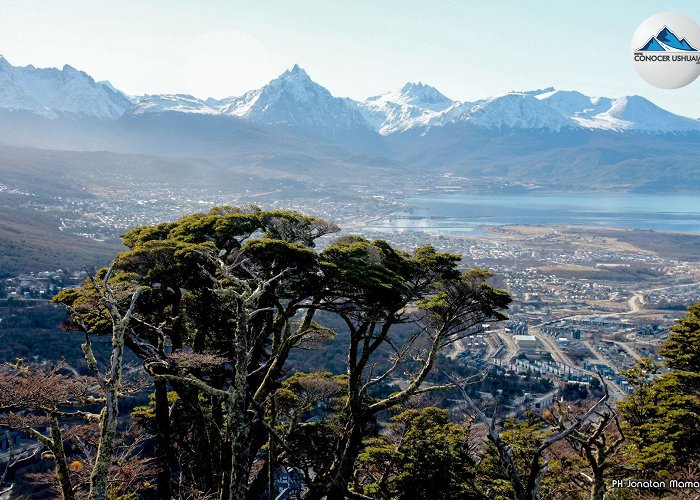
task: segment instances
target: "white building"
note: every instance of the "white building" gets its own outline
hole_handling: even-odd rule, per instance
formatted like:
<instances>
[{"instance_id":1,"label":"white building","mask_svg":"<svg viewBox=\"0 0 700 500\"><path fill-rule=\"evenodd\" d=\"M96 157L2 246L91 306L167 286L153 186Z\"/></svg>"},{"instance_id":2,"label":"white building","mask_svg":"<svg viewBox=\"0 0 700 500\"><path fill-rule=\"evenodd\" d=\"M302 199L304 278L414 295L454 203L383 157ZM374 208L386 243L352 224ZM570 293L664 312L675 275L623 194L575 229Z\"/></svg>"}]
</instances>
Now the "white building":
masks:
<instances>
[{"instance_id":1,"label":"white building","mask_svg":"<svg viewBox=\"0 0 700 500\"><path fill-rule=\"evenodd\" d=\"M540 345L538 340L535 336L531 335L514 335L513 337L517 346L519 351L522 351L528 353L532 353L539 349Z\"/></svg>"}]
</instances>

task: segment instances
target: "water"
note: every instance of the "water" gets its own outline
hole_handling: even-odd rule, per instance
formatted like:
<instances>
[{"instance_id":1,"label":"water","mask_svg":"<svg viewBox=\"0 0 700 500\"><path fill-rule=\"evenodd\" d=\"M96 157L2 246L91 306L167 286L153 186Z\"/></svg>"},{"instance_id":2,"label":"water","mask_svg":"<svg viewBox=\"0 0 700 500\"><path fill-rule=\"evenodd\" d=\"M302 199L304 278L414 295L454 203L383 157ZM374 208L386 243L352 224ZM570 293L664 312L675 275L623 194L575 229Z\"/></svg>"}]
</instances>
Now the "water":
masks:
<instances>
[{"instance_id":1,"label":"water","mask_svg":"<svg viewBox=\"0 0 700 500\"><path fill-rule=\"evenodd\" d=\"M618 193L558 193L554 194L507 194L503 195L457 194L434 195L407 199L410 209L371 222L367 228L371 230L413 230L446 233L478 233L481 227L497 225L556 225L569 224L649 230L700 233L700 195L669 195Z\"/></svg>"}]
</instances>

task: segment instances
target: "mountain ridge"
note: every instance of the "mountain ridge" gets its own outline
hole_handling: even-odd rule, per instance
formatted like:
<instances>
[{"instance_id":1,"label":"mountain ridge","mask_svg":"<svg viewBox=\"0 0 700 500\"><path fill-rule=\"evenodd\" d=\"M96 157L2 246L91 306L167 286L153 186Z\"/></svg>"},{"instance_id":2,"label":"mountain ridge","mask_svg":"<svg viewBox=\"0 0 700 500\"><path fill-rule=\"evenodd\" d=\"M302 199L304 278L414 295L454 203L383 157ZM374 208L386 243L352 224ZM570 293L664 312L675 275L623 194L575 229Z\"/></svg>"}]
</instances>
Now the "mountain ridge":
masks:
<instances>
[{"instance_id":1,"label":"mountain ridge","mask_svg":"<svg viewBox=\"0 0 700 500\"><path fill-rule=\"evenodd\" d=\"M0 108L30 111L51 119L63 114L67 114L85 117L112 120L119 118L133 104L124 94L109 85L98 83L86 73L78 70L67 64L60 70L56 68L36 68L32 65L21 67L12 65L0 54Z\"/></svg>"},{"instance_id":2,"label":"mountain ridge","mask_svg":"<svg viewBox=\"0 0 700 500\"><path fill-rule=\"evenodd\" d=\"M580 92L546 88L529 91L516 91L471 102L455 101L423 82L409 82L398 89L360 101L334 96L296 64L266 85L237 97L203 100L187 94L156 94L128 98L108 83L96 83L91 77L70 67L39 74L29 67L29 75L47 75L54 89L63 89L74 97L76 89L100 98L68 112L63 100L55 99L56 110L40 104L22 89L22 78L10 80L15 86L0 87L0 142L7 146L138 155L151 155L172 160L187 160L195 168L229 180L247 172L260 178L336 185L364 183L429 174L455 173L468 178L508 179L528 184L534 182L552 189L603 189L607 183L616 189L700 190L700 169L696 166L700 150L700 121L669 113L641 96L626 96L621 98L589 97ZM24 106L3 107L2 93L17 90L14 101ZM102 112L116 102L125 110L116 118ZM14 72L5 59L1 59L0 78ZM181 168L173 167L173 178L190 179ZM103 156L93 155L94 161L105 161Z\"/></svg>"},{"instance_id":3,"label":"mountain ridge","mask_svg":"<svg viewBox=\"0 0 700 500\"><path fill-rule=\"evenodd\" d=\"M607 129L613 132L635 130L654 132L700 131L700 121L670 113L639 96L624 96L620 98L590 97L576 91L546 89L508 93L471 102L451 100L434 87L421 82L408 82L401 89L369 97L363 101L333 96L329 90L312 80L306 71L296 64L261 88L219 100L209 98L205 100L185 94L148 94L131 99L108 82L96 82L90 76L67 65L61 70L54 68L38 69L31 66L15 67L0 55L0 108L30 111L50 119L66 113L82 117L115 120L128 113L170 112L229 115L260 124L305 128L329 138L340 137L346 134L367 136L370 131L384 136L414 128L422 130L464 122L486 128L545 128L555 131L565 128ZM541 106L530 98L539 99L545 106ZM625 109L627 118L617 116Z\"/></svg>"}]
</instances>

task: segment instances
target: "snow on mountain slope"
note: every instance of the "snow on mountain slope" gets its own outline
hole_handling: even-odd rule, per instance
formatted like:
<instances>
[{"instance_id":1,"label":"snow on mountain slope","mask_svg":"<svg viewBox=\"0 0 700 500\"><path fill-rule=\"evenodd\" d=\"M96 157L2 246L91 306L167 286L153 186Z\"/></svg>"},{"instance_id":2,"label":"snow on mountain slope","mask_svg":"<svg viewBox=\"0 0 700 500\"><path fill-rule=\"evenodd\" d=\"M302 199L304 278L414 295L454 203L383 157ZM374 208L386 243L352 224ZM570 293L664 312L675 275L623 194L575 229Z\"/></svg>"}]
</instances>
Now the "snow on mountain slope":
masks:
<instances>
[{"instance_id":1,"label":"snow on mountain slope","mask_svg":"<svg viewBox=\"0 0 700 500\"><path fill-rule=\"evenodd\" d=\"M655 132L700 131L700 121L676 115L661 108L639 96L627 96L614 100L602 98L597 109L608 108L595 114L577 115L571 118L582 127L620 131L625 130L633 130Z\"/></svg>"},{"instance_id":2,"label":"snow on mountain slope","mask_svg":"<svg viewBox=\"0 0 700 500\"><path fill-rule=\"evenodd\" d=\"M404 85L400 90L389 92L368 98L364 103L380 108L384 105L389 104L393 104L405 106L414 106L421 109L432 111L441 111L452 105L454 101L446 97L435 88L420 82L416 83L410 82Z\"/></svg>"},{"instance_id":3,"label":"snow on mountain slope","mask_svg":"<svg viewBox=\"0 0 700 500\"><path fill-rule=\"evenodd\" d=\"M442 127L457 123L466 123L479 127L490 129L511 128L560 130L566 128L600 129L615 131L674 132L700 131L700 121L673 114L638 96L629 96L616 99L605 97L590 97L576 91L549 89L521 92L511 92L507 94L474 102L456 102L441 111L423 111L413 116L407 114L395 117L395 121L391 122L392 115L387 115L387 121L379 131L385 135L414 128L422 129L424 135L431 127Z\"/></svg>"},{"instance_id":4,"label":"snow on mountain slope","mask_svg":"<svg viewBox=\"0 0 700 500\"><path fill-rule=\"evenodd\" d=\"M403 89L367 99L364 103L355 103L370 124L383 135L387 135L415 128L422 129L424 134L434 127L448 126L457 123L465 123L488 129L510 128L559 130L569 128L603 129L613 131L633 130L652 132L671 132L700 130L700 121L675 115L638 96L611 99L606 97L589 97L577 91L564 91L551 88L522 92L511 92L504 95L472 102L451 101L431 87L420 84L407 84ZM425 88L430 89L443 98L425 102L411 92Z\"/></svg>"},{"instance_id":5,"label":"snow on mountain slope","mask_svg":"<svg viewBox=\"0 0 700 500\"><path fill-rule=\"evenodd\" d=\"M136 101L137 97L138 96L130 96L113 86L111 82L107 80L97 82L98 85L102 85L105 86L116 93L117 93L123 96L127 99L131 101L132 103Z\"/></svg>"},{"instance_id":6,"label":"snow on mountain slope","mask_svg":"<svg viewBox=\"0 0 700 500\"><path fill-rule=\"evenodd\" d=\"M131 106L132 102L121 93L104 84L97 83L87 74L66 64L61 71L55 68L40 69L33 66L19 67L12 66L4 57L0 56L0 108L29 111L52 119L66 113L86 117L104 119L115 119L122 115Z\"/></svg>"},{"instance_id":7,"label":"snow on mountain slope","mask_svg":"<svg viewBox=\"0 0 700 500\"><path fill-rule=\"evenodd\" d=\"M575 126L573 122L551 106L528 93L511 93L484 100L473 104L455 119L459 122L465 122L490 129L512 128L548 129L558 131L563 128Z\"/></svg>"},{"instance_id":8,"label":"snow on mountain slope","mask_svg":"<svg viewBox=\"0 0 700 500\"><path fill-rule=\"evenodd\" d=\"M333 137L348 131L362 129L369 130L369 126L361 114L348 100L332 96L328 90L312 81L306 72L296 64L292 69L287 71L260 89L250 91L239 97L232 97L219 101L219 111L224 114L235 116L258 123L284 125L301 127L318 132L326 136Z\"/></svg>"},{"instance_id":9,"label":"snow on mountain slope","mask_svg":"<svg viewBox=\"0 0 700 500\"><path fill-rule=\"evenodd\" d=\"M679 132L700 131L700 121L673 114L638 96L630 96L614 99L603 97L590 97L576 91L562 91L551 88L521 92L511 92L497 97L471 102L452 101L432 86L421 83L407 83L399 90L368 98L363 102L335 97L325 88L312 81L306 72L296 65L260 89L249 91L241 96L218 100L210 98L204 101L190 95L178 94L150 95L130 98L106 81L96 83L90 76L67 65L61 70L55 68L15 67L0 55L0 109L28 111L50 119L65 115L103 119L117 119L127 111L134 115L158 112L174 112L207 115L231 115L257 123L298 127L314 131L334 140L353 138L353 144L376 141L376 131L385 136L415 128L427 133L431 128L464 123L488 129L515 128L547 129L556 131L566 128L599 129L613 131Z\"/></svg>"},{"instance_id":10,"label":"snow on mountain slope","mask_svg":"<svg viewBox=\"0 0 700 500\"><path fill-rule=\"evenodd\" d=\"M360 111L373 128L383 135L401 131L426 121L432 116L436 116L451 106L455 102L445 96L433 87L420 82L416 83L409 82L399 90L372 97L361 103L356 103Z\"/></svg>"},{"instance_id":11,"label":"snow on mountain slope","mask_svg":"<svg viewBox=\"0 0 700 500\"><path fill-rule=\"evenodd\" d=\"M204 114L219 114L218 110L211 107L205 102L190 95L184 94L163 94L159 95L147 95L138 97L133 107L128 112L131 114L140 114L152 112L174 112Z\"/></svg>"},{"instance_id":12,"label":"snow on mountain slope","mask_svg":"<svg viewBox=\"0 0 700 500\"><path fill-rule=\"evenodd\" d=\"M672 132L700 130L700 122L668 112L639 96L628 96L617 99L613 99L605 97L589 97L576 91L554 91L541 94L536 97L572 120L579 126L584 128L617 131L632 130L652 132Z\"/></svg>"},{"instance_id":13,"label":"snow on mountain slope","mask_svg":"<svg viewBox=\"0 0 700 500\"><path fill-rule=\"evenodd\" d=\"M593 114L596 114L606 109L598 109L602 103L598 103L598 105L594 105L591 98L577 91L570 91L555 90L536 95L535 97L546 103L566 117L570 117Z\"/></svg>"}]
</instances>

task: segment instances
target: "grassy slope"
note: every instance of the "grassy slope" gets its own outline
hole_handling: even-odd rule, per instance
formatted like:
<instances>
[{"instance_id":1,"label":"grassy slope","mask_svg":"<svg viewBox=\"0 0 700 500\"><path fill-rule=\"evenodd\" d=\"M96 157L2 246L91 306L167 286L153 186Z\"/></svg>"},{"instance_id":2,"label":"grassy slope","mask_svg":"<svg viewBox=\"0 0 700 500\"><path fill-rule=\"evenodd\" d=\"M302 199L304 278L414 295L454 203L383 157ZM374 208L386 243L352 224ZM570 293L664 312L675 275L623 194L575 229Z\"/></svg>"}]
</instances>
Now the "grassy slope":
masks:
<instances>
[{"instance_id":1,"label":"grassy slope","mask_svg":"<svg viewBox=\"0 0 700 500\"><path fill-rule=\"evenodd\" d=\"M29 271L54 270L59 268L75 270L90 267L107 265L120 250L120 245L98 242L58 231L58 224L50 217L40 216L26 209L4 210L0 213L0 277L6 277Z\"/></svg>"}]
</instances>

